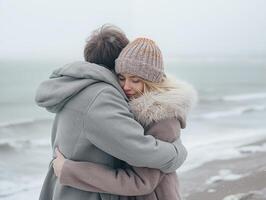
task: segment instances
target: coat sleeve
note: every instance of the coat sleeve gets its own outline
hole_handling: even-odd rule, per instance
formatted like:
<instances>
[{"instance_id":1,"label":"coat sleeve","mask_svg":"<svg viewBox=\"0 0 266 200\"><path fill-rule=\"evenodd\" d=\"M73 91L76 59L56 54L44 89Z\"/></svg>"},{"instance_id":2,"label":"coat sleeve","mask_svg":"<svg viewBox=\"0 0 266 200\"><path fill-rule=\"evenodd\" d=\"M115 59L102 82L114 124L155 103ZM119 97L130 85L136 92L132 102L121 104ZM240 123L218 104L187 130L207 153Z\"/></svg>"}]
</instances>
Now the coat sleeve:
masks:
<instances>
[{"instance_id":1,"label":"coat sleeve","mask_svg":"<svg viewBox=\"0 0 266 200\"><path fill-rule=\"evenodd\" d=\"M187 157L187 151L185 147L181 141L180 135L181 133L181 123L182 123L179 119L175 118L166 118L168 119L163 119L154 123L150 125L146 132L146 134L151 135L155 136L154 137L163 141L170 142L174 142L174 140L176 144L175 146L178 153L178 157L176 165L179 168L185 161Z\"/></svg>"},{"instance_id":2,"label":"coat sleeve","mask_svg":"<svg viewBox=\"0 0 266 200\"><path fill-rule=\"evenodd\" d=\"M101 164L97 164L89 162L79 162L68 160L66 160L63 166L60 178L60 183L63 185L70 186L82 190L86 191L104 193L108 193L125 196L135 196L148 194L152 192L156 187L164 176L164 173L157 169L131 167L124 169L114 169L107 166Z\"/></svg>"},{"instance_id":3,"label":"coat sleeve","mask_svg":"<svg viewBox=\"0 0 266 200\"><path fill-rule=\"evenodd\" d=\"M88 108L86 115L86 119L83 124L84 128L84 134L86 134L86 138L92 143L100 149L113 156L128 163L133 166L154 168L159 169L166 173L173 172L179 167L179 152L180 140L176 140L174 143L170 143L159 140L150 135L144 135L144 131L142 126L134 120L133 115L130 111L127 103L119 92L113 88L109 87L102 90L97 96Z\"/></svg>"},{"instance_id":4,"label":"coat sleeve","mask_svg":"<svg viewBox=\"0 0 266 200\"><path fill-rule=\"evenodd\" d=\"M66 161L63 166L60 178L60 182L61 184L77 188L83 190L93 192L108 193L127 196L135 196L148 194L152 192L159 184L165 175L160 170L148 168L134 167L127 166L127 168L123 169L114 169L104 165L88 162L78 162L67 160ZM180 125L176 119L166 119L154 124L148 129L147 134L153 134L156 138L171 142L178 138L180 134ZM183 157L184 156L180 155L182 164L183 162Z\"/></svg>"}]
</instances>

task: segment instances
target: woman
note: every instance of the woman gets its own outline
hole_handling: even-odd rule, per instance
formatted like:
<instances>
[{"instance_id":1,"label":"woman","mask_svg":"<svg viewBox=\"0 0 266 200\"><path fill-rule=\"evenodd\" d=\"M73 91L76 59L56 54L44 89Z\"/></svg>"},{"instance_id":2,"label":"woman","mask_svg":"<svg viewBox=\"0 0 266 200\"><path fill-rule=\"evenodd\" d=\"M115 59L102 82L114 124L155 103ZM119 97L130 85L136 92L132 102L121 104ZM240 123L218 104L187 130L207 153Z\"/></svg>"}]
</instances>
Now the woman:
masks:
<instances>
[{"instance_id":1,"label":"woman","mask_svg":"<svg viewBox=\"0 0 266 200\"><path fill-rule=\"evenodd\" d=\"M116 61L116 72L118 76L119 83L130 100L130 107L137 121L141 123L146 130L146 134L152 135L159 139L171 142L180 137L180 129L186 127L186 117L188 112L196 100L196 93L190 85L182 82L175 82L166 77L164 73L161 51L152 40L144 38L138 38L124 48ZM66 160L61 153L57 151L57 157L53 163L55 172L59 178L61 184L92 192L109 193L121 195L121 199L154 200L177 200L181 199L177 177L176 173L164 174L160 170L147 168L133 167L126 164L122 169L114 169L103 165L86 162L78 162Z\"/></svg>"}]
</instances>

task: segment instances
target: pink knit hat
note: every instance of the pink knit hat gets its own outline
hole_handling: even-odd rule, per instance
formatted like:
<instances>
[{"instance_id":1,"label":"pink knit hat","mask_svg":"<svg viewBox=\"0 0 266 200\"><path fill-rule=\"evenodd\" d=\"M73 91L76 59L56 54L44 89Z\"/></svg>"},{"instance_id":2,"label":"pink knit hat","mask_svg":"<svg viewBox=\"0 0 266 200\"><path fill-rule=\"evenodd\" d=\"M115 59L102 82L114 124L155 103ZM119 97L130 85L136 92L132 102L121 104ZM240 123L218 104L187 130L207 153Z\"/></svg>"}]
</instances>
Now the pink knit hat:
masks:
<instances>
[{"instance_id":1,"label":"pink knit hat","mask_svg":"<svg viewBox=\"0 0 266 200\"><path fill-rule=\"evenodd\" d=\"M155 42L149 39L145 38L137 38L132 42L127 45L122 51L118 57L115 62L115 70L117 74L122 73L126 73L138 76L144 79L153 82L157 82L155 83L161 82L164 75L164 71L162 54L159 48L155 43Z\"/></svg>"}]
</instances>

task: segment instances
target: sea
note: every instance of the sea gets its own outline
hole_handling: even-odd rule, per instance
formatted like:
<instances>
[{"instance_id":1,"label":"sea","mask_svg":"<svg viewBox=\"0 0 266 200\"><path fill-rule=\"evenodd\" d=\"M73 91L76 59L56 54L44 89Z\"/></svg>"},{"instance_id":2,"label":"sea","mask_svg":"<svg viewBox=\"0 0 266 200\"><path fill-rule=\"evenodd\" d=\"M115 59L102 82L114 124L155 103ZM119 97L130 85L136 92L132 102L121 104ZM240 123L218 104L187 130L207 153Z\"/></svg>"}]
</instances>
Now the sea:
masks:
<instances>
[{"instance_id":1,"label":"sea","mask_svg":"<svg viewBox=\"0 0 266 200\"><path fill-rule=\"evenodd\" d=\"M167 74L177 79L185 81L193 85L197 91L199 98L198 103L187 118L187 128L182 130L181 138L188 150L188 157L184 165L179 170L179 174L192 169L210 161L220 159L227 159L244 156L239 150L243 145L266 139L266 58L248 57L213 58L199 57L187 57L183 59L171 59L164 61ZM54 115L39 107L34 103L34 98L37 87L42 81L47 79L53 70L64 65L64 61L53 61L27 60L21 61L1 60L0 65L0 189L0 200L34 200L38 198L51 156L50 136L52 123ZM266 152L265 148L260 150Z\"/></svg>"}]
</instances>

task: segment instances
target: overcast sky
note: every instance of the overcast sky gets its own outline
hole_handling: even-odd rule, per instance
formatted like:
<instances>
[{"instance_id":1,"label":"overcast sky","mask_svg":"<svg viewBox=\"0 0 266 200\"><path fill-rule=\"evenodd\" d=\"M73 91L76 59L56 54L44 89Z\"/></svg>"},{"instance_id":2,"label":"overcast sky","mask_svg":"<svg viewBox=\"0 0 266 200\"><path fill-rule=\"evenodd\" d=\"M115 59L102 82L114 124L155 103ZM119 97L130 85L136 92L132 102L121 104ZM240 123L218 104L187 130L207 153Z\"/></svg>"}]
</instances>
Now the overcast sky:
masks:
<instances>
[{"instance_id":1,"label":"overcast sky","mask_svg":"<svg viewBox=\"0 0 266 200\"><path fill-rule=\"evenodd\" d=\"M168 0L82 0L44 0L40 1L36 0L0 0L0 59L59 59L63 58L78 59L82 59L83 46L86 38L93 30L106 23L111 23L118 26L123 29L130 39L140 36L150 37L156 41L162 50L165 56L194 55L266 55L266 0L196 0L192 1Z\"/></svg>"}]
</instances>

